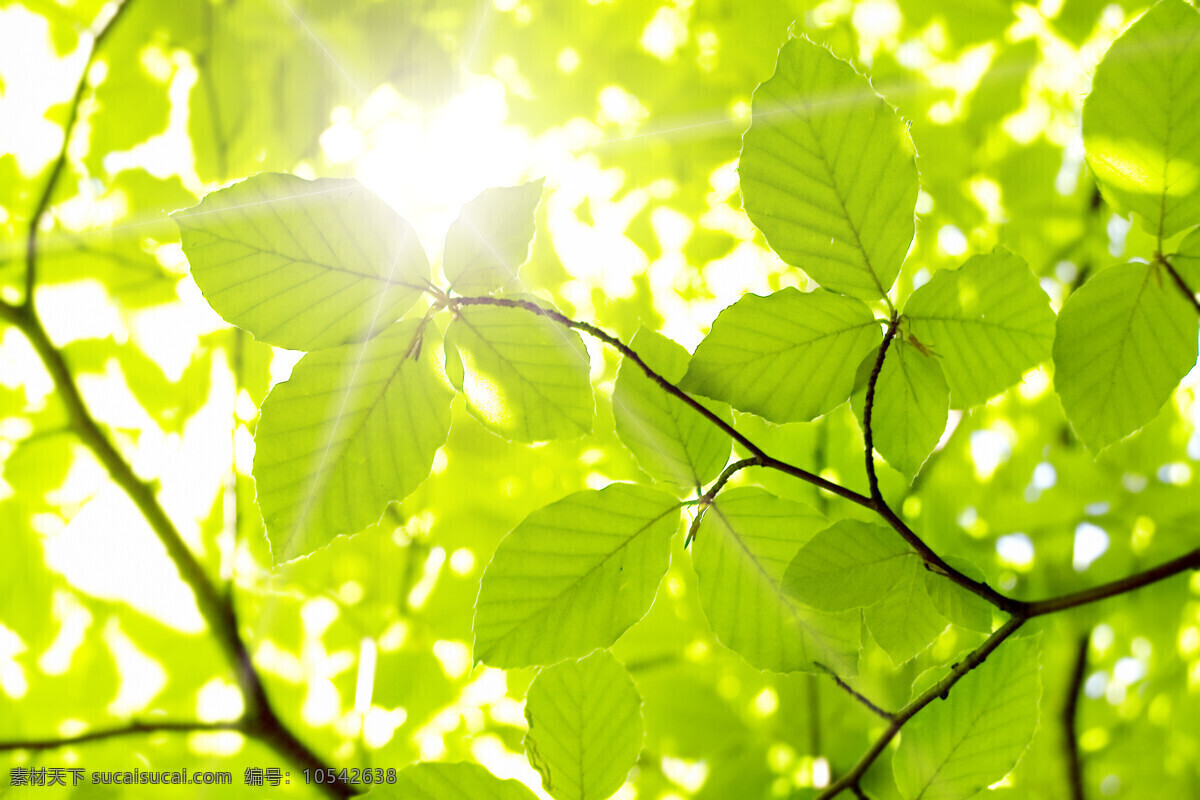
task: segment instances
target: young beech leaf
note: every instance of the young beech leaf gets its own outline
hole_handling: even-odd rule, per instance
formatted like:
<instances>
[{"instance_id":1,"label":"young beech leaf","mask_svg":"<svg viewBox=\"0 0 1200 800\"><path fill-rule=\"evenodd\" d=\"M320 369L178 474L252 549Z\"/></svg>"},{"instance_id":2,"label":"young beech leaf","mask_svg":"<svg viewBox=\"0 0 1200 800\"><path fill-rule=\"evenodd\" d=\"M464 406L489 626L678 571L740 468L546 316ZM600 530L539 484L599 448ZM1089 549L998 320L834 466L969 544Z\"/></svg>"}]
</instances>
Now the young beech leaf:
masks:
<instances>
[{"instance_id":1,"label":"young beech leaf","mask_svg":"<svg viewBox=\"0 0 1200 800\"><path fill-rule=\"evenodd\" d=\"M1020 380L1022 373L1048 358L1054 337L1055 318L1047 296L1024 260L1001 247L991 253L972 256L959 269L940 271L910 296L904 310L912 335L935 354L950 390L951 407L965 408L982 403Z\"/></svg>"},{"instance_id":2,"label":"young beech leaf","mask_svg":"<svg viewBox=\"0 0 1200 800\"><path fill-rule=\"evenodd\" d=\"M445 763L417 763L396 773L396 782L391 785L378 785L363 796L372 800L535 800L536 796L525 785L514 779L499 779L482 766L467 762Z\"/></svg>"},{"instance_id":3,"label":"young beech leaf","mask_svg":"<svg viewBox=\"0 0 1200 800\"><path fill-rule=\"evenodd\" d=\"M887 296L915 233L914 210L919 188L914 149L906 127L889 105L875 93L867 79L819 45L799 37L783 44L774 75L753 92L751 125L744 137L738 170L745 211L784 261L801 269L827 289L870 300Z\"/></svg>"},{"instance_id":4,"label":"young beech leaf","mask_svg":"<svg viewBox=\"0 0 1200 800\"><path fill-rule=\"evenodd\" d=\"M730 403L737 409L754 413L776 422L807 421L834 408L849 398L859 361L882 340L880 328L868 306L859 300L823 291L804 293L790 287L765 297L748 294L720 313L707 337L699 344L681 386L687 390Z\"/></svg>"},{"instance_id":5,"label":"young beech leaf","mask_svg":"<svg viewBox=\"0 0 1200 800\"><path fill-rule=\"evenodd\" d=\"M783 500L753 486L723 491L706 511L690 551L698 578L700 601L715 636L725 645L759 668L779 672L816 671L819 663L843 675L857 674L860 625L857 612L829 613L806 607L784 593L781 586L786 568L797 552L827 522L822 515L805 505Z\"/></svg>"},{"instance_id":6,"label":"young beech leaf","mask_svg":"<svg viewBox=\"0 0 1200 800\"><path fill-rule=\"evenodd\" d=\"M965 676L951 690L946 699L933 701L906 725L892 763L897 785L904 800L962 800L974 796L1012 771L1031 740L1036 729L1041 692L1038 639L1030 637L1010 640L993 652L984 663Z\"/></svg>"},{"instance_id":7,"label":"young beech leaf","mask_svg":"<svg viewBox=\"0 0 1200 800\"><path fill-rule=\"evenodd\" d=\"M1103 269L1069 297L1060 313L1054 345L1055 385L1065 412L1079 438L1092 450L1098 450L1126 436L1151 420L1197 360L1197 314L1163 268L1150 264L1132 263Z\"/></svg>"},{"instance_id":8,"label":"young beech leaf","mask_svg":"<svg viewBox=\"0 0 1200 800\"><path fill-rule=\"evenodd\" d=\"M544 180L539 179L517 186L487 189L463 207L459 217L451 226L447 234L443 259L443 270L453 292L464 295L490 292L517 283L518 270L528 257L530 244L534 235L534 213L542 195Z\"/></svg>"},{"instance_id":9,"label":"young beech leaf","mask_svg":"<svg viewBox=\"0 0 1200 800\"><path fill-rule=\"evenodd\" d=\"M1083 105L1082 128L1087 162L1107 200L1119 209L1137 212L1145 230L1163 240L1200 221L1200 81L1200 13L1183 0L1162 0L1150 8L1113 43L1095 70L1092 88Z\"/></svg>"},{"instance_id":10,"label":"young beech leaf","mask_svg":"<svg viewBox=\"0 0 1200 800\"><path fill-rule=\"evenodd\" d=\"M446 332L446 371L456 388L464 393L468 410L488 429L510 440L532 442L583 435L591 431L594 408L587 351L577 332L564 329L549 319L519 308L487 306L462 307Z\"/></svg>"},{"instance_id":11,"label":"young beech leaf","mask_svg":"<svg viewBox=\"0 0 1200 800\"><path fill-rule=\"evenodd\" d=\"M414 346L420 322L406 319L370 341L306 354L296 365L288 381L278 384L265 399L255 436L256 448L253 470L258 500L276 564L313 553L338 535L355 533L379 520L389 503L403 499L429 475L435 453L448 436L452 393L436 360L436 331L427 326L419 348Z\"/></svg>"},{"instance_id":12,"label":"young beech leaf","mask_svg":"<svg viewBox=\"0 0 1200 800\"><path fill-rule=\"evenodd\" d=\"M640 697L628 672L607 650L599 650L581 661L568 661L540 670L527 692L525 711L528 728L524 743L529 762L541 774L543 788L556 800L601 800L614 794L622 785L641 752L644 734Z\"/></svg>"},{"instance_id":13,"label":"young beech leaf","mask_svg":"<svg viewBox=\"0 0 1200 800\"><path fill-rule=\"evenodd\" d=\"M899 337L889 347L877 381L873 404L872 425L874 448L888 463L911 479L916 475L945 430L949 407L949 391L937 356L931 352L922 352L920 348ZM858 386L850 400L855 413L865 430L865 400L868 378L876 360L874 353L869 353L859 368Z\"/></svg>"},{"instance_id":14,"label":"young beech leaf","mask_svg":"<svg viewBox=\"0 0 1200 800\"><path fill-rule=\"evenodd\" d=\"M988 602L933 570L926 570L924 575L926 591L936 610L954 624L967 629L984 633L990 633L992 629L992 607ZM944 559L953 567L973 580L984 582L985 576L971 561L953 556L948 556Z\"/></svg>"},{"instance_id":15,"label":"young beech leaf","mask_svg":"<svg viewBox=\"0 0 1200 800\"><path fill-rule=\"evenodd\" d=\"M531 514L501 541L482 577L474 618L475 660L503 668L552 664L567 658L577 658L611 644L648 610L669 563L669 542L679 525L678 502L669 495L638 485L617 483L600 490L576 492Z\"/></svg>"},{"instance_id":16,"label":"young beech leaf","mask_svg":"<svg viewBox=\"0 0 1200 800\"><path fill-rule=\"evenodd\" d=\"M623 358L617 375L612 396L616 433L636 458L643 469L654 478L687 490L706 484L717 476L728 460L731 448L729 437L687 404L663 391L636 363ZM657 333L643 328L632 339L630 346L653 369L669 381L677 383L686 373L689 355L683 347ZM732 422L728 407L713 402L717 414L728 422Z\"/></svg>"},{"instance_id":17,"label":"young beech leaf","mask_svg":"<svg viewBox=\"0 0 1200 800\"><path fill-rule=\"evenodd\" d=\"M411 226L357 181L324 179L311 182L289 174L261 174L208 195L197 207L174 214L194 280L212 307L228 322L248 331L257 339L283 348L310 351L339 345L379 333L412 306L431 274L427 258Z\"/></svg>"},{"instance_id":18,"label":"young beech leaf","mask_svg":"<svg viewBox=\"0 0 1200 800\"><path fill-rule=\"evenodd\" d=\"M900 577L882 599L864 610L864 620L873 637L897 667L906 663L928 647L947 627L948 622L936 609L926 591L924 577L927 570L922 562L915 557L902 560Z\"/></svg>"},{"instance_id":19,"label":"young beech leaf","mask_svg":"<svg viewBox=\"0 0 1200 800\"><path fill-rule=\"evenodd\" d=\"M1193 294L1200 294L1200 227L1197 227L1185 237L1180 244L1178 252L1169 257L1169 261L1179 274Z\"/></svg>"},{"instance_id":20,"label":"young beech leaf","mask_svg":"<svg viewBox=\"0 0 1200 800\"><path fill-rule=\"evenodd\" d=\"M782 584L784 592L804 604L823 610L840 611L873 605L885 596L899 580L908 561L916 559L916 555L894 531L881 525L853 520L842 520L816 534L799 551L787 567Z\"/></svg>"}]
</instances>

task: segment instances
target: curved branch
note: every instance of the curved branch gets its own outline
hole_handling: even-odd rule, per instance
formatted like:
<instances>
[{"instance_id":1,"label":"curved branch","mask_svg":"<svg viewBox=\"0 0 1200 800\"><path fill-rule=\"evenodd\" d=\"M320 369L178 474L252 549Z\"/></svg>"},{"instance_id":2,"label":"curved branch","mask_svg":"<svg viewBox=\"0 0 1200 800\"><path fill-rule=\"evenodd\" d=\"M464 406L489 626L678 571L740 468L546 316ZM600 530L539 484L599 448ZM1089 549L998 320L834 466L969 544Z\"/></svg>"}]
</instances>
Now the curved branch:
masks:
<instances>
[{"instance_id":1,"label":"curved branch","mask_svg":"<svg viewBox=\"0 0 1200 800\"><path fill-rule=\"evenodd\" d=\"M44 751L121 737L162 733L186 733L232 731L245 733L244 722L237 720L210 723L165 721L157 722L136 720L123 726L89 731L73 736L37 739L0 741L0 752L19 750L36 751Z\"/></svg>"},{"instance_id":2,"label":"curved branch","mask_svg":"<svg viewBox=\"0 0 1200 800\"><path fill-rule=\"evenodd\" d=\"M889 348L896 335L900 320L899 315L893 315L889 323L867 383L864 408L863 430L866 471L870 495L873 501L878 504L884 503L879 487L874 458L874 442L872 422L877 383Z\"/></svg>"},{"instance_id":3,"label":"curved branch","mask_svg":"<svg viewBox=\"0 0 1200 800\"><path fill-rule=\"evenodd\" d=\"M1078 717L1078 702L1086 670L1089 641L1089 635L1084 633L1077 645L1074 663L1061 718L1063 729L1065 755L1068 762L1068 774L1072 800L1085 800L1085 794L1081 760L1078 745L1077 721Z\"/></svg>"},{"instance_id":4,"label":"curved branch","mask_svg":"<svg viewBox=\"0 0 1200 800\"><path fill-rule=\"evenodd\" d=\"M1096 602L1139 589L1189 570L1200 569L1200 547L1163 564L1123 578L1089 589L1040 601L1024 603L1024 614L1028 617L1035 617L1057 612Z\"/></svg>"},{"instance_id":5,"label":"curved branch","mask_svg":"<svg viewBox=\"0 0 1200 800\"><path fill-rule=\"evenodd\" d=\"M117 8L108 21L95 36L76 89L68 108L68 116L63 128L63 143L51 169L50 174L30 217L26 243L26 259L24 308L32 308L34 287L36 282L38 231L42 219L49 207L51 198L67 162L71 137L78 119L79 108L88 85L88 74L103 44L115 29L119 21L132 5L134 0L125 0Z\"/></svg>"},{"instance_id":6,"label":"curved branch","mask_svg":"<svg viewBox=\"0 0 1200 800\"><path fill-rule=\"evenodd\" d=\"M1024 622L1022 618L1012 618L996 631L965 659L953 667L948 675L894 715L890 725L855 766L818 796L817 800L831 800L843 791L850 790L859 785L861 778L907 722L935 699L946 697L954 685L979 665L1002 643L1019 629Z\"/></svg>"},{"instance_id":7,"label":"curved branch","mask_svg":"<svg viewBox=\"0 0 1200 800\"><path fill-rule=\"evenodd\" d=\"M746 468L754 466L761 466L761 459L754 457L741 460L727 466L714 482L710 489L701 495L697 502L699 511L691 524L683 545L687 547L695 538L706 509L710 506L717 496L734 474Z\"/></svg>"}]
</instances>

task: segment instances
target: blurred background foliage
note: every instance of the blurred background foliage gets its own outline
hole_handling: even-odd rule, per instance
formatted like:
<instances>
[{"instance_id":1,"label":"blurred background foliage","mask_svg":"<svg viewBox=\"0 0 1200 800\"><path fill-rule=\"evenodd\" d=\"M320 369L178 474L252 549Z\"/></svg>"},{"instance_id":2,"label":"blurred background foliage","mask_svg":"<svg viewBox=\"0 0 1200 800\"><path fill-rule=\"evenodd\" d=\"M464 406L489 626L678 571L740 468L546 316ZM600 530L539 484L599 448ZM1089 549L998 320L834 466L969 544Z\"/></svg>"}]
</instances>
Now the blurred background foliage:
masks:
<instances>
[{"instance_id":1,"label":"blurred background foliage","mask_svg":"<svg viewBox=\"0 0 1200 800\"><path fill-rule=\"evenodd\" d=\"M729 0L127 0L130 7L93 64L42 239L37 307L97 419L160 500L213 576L232 587L249 645L287 724L336 765L401 767L416 760L475 760L499 775L539 783L522 756L522 698L533 672L472 668L469 627L480 574L500 538L528 513L575 490L640 476L614 434L610 405L600 401L595 437L525 448L490 435L456 403L452 432L428 482L374 528L272 573L249 475L258 405L298 358L225 327L199 296L166 215L224 184L262 170L359 178L414 223L436 265L443 233L463 203L487 187L547 176L533 256L520 275L527 289L628 340L644 324L693 348L719 310L743 294L808 283L769 252L741 210L734 169L754 87L768 77L788 31L819 41L858 66L911 126L922 182L916 241L898 285L902 297L937 271L1001 243L1028 260L1056 307L1086 276L1154 243L1104 206L1083 164L1079 109L1100 55L1144 5L1138 0L842 0L758 3ZM0 740L51 738L132 719L227 719L240 713L238 692L190 597L146 523L69 430L65 410L25 338L10 326L0 334ZM1040 598L1112 579L1194 548L1200 528L1200 408L1195 371L1150 426L1094 458L1072 437L1044 366L989 404L953 416L942 444L913 484L883 467L884 493L937 552L972 558L992 585L1020 598ZM689 562L677 557L650 613L616 645L645 700L647 747L621 798L807 798L860 756L882 725L822 676L762 674L718 644L706 627ZM1045 694L1040 730L1017 770L991 793L999 797L1062 798L1067 786L1061 711L1079 641L1089 642L1079 729L1088 797L1200 797L1200 575L1041 621ZM20 301L28 222L57 153L90 38L115 7L97 0L0 2L0 297ZM279 756L227 733L129 738L41 753L0 753L0 765L225 769L279 765ZM847 405L813 423L774 426L743 414L738 424L771 453L863 491L861 435ZM914 678L978 644L982 637L951 627L932 648L897 670L869 639L856 686L887 709L906 703ZM751 469L739 477L842 518L862 511L780 475ZM593 348L593 377L602 398L611 393L617 358ZM885 755L866 780L876 798L896 797ZM303 796L297 780L271 794Z\"/></svg>"}]
</instances>

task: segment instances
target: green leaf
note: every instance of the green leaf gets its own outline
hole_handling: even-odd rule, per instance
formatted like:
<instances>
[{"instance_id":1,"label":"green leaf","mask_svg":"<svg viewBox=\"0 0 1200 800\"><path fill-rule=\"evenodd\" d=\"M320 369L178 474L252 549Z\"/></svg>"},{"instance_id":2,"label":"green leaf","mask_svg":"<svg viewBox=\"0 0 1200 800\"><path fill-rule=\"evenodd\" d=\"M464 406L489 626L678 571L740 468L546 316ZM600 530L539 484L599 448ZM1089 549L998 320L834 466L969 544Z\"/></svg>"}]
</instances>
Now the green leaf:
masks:
<instances>
[{"instance_id":1,"label":"green leaf","mask_svg":"<svg viewBox=\"0 0 1200 800\"><path fill-rule=\"evenodd\" d=\"M729 437L687 404L663 391L636 363L623 358L614 386L612 398L616 432L645 471L656 479L687 489L702 486L716 477L729 459L731 444ZM649 366L669 381L677 384L686 373L689 355L682 346L644 327L632 339L630 346ZM732 422L728 407L719 406L715 412L728 422Z\"/></svg>"},{"instance_id":2,"label":"green leaf","mask_svg":"<svg viewBox=\"0 0 1200 800\"><path fill-rule=\"evenodd\" d=\"M926 592L924 575L927 571L922 561L916 558L902 560L900 577L883 599L864 610L864 620L873 637L897 667L906 663L928 647L947 628L947 620L937 610Z\"/></svg>"},{"instance_id":3,"label":"green leaf","mask_svg":"<svg viewBox=\"0 0 1200 800\"><path fill-rule=\"evenodd\" d=\"M787 566L782 585L786 594L814 608L830 611L840 611L873 605L888 593L904 573L906 562L916 557L910 547L892 530L881 525L853 520L842 520L816 534L796 555Z\"/></svg>"},{"instance_id":4,"label":"green leaf","mask_svg":"<svg viewBox=\"0 0 1200 800\"><path fill-rule=\"evenodd\" d=\"M524 785L513 779L500 780L483 767L473 763L460 762L456 763L425 763L412 765L398 772L394 785L378 785L364 796L380 800L535 800L536 796Z\"/></svg>"},{"instance_id":5,"label":"green leaf","mask_svg":"<svg viewBox=\"0 0 1200 800\"><path fill-rule=\"evenodd\" d=\"M543 193L544 178L516 186L487 189L463 207L459 217L451 226L447 235L443 260L443 268L450 290L464 295L489 292L517 283L518 268L526 261L534 234L534 213Z\"/></svg>"},{"instance_id":6,"label":"green leaf","mask_svg":"<svg viewBox=\"0 0 1200 800\"><path fill-rule=\"evenodd\" d=\"M1064 410L1078 436L1091 450L1098 450L1126 436L1151 420L1197 360L1197 314L1163 269L1148 264L1132 263L1102 270L1069 297L1060 314L1054 346L1055 382Z\"/></svg>"},{"instance_id":7,"label":"green leaf","mask_svg":"<svg viewBox=\"0 0 1200 800\"><path fill-rule=\"evenodd\" d=\"M191 265L193 278L213 308L227 321L252 333L257 339L280 347L309 351L340 345L381 331L413 305L430 275L428 260L411 226L357 181L324 179L311 182L291 175L261 174L206 196L198 206L172 216L180 227L183 249Z\"/></svg>"},{"instance_id":8,"label":"green leaf","mask_svg":"<svg viewBox=\"0 0 1200 800\"><path fill-rule=\"evenodd\" d=\"M605 649L579 661L569 661L540 671L528 690L525 708L528 731L524 743L529 761L541 775L543 788L557 800L600 800L614 794L622 785L641 752L644 735L640 696L625 668Z\"/></svg>"},{"instance_id":9,"label":"green leaf","mask_svg":"<svg viewBox=\"0 0 1200 800\"><path fill-rule=\"evenodd\" d=\"M464 393L468 410L487 428L504 437L525 443L589 434L594 411L587 351L577 332L563 328L546 317L516 308L487 306L462 307L446 333L446 370L455 386Z\"/></svg>"},{"instance_id":10,"label":"green leaf","mask_svg":"<svg viewBox=\"0 0 1200 800\"><path fill-rule=\"evenodd\" d=\"M1020 638L1005 643L983 663L953 687L947 700L933 701L906 725L892 763L897 783L904 800L959 800L970 797L1001 779L1014 768L1033 736L1037 725L1041 689L1038 645L1035 638Z\"/></svg>"},{"instance_id":11,"label":"green leaf","mask_svg":"<svg viewBox=\"0 0 1200 800\"><path fill-rule=\"evenodd\" d=\"M452 394L437 364L428 327L418 357L410 354L421 323L414 320L398 323L371 341L308 354L297 363L288 381L278 384L265 399L257 429L253 474L275 564L309 554L326 545L337 535L354 533L378 521L390 502L402 500L429 475L433 459L449 431Z\"/></svg>"},{"instance_id":12,"label":"green leaf","mask_svg":"<svg viewBox=\"0 0 1200 800\"><path fill-rule=\"evenodd\" d=\"M778 672L815 671L818 662L842 675L856 675L860 626L857 612L827 613L806 607L784 594L781 586L788 563L817 530L825 526L825 517L805 505L780 499L756 487L743 487L722 492L706 512L690 551L699 582L700 601L716 638L757 667Z\"/></svg>"},{"instance_id":13,"label":"green leaf","mask_svg":"<svg viewBox=\"0 0 1200 800\"><path fill-rule=\"evenodd\" d=\"M1170 262L1180 275L1190 290L1195 294L1200 293L1200 227L1197 227L1183 239L1176 254L1169 257Z\"/></svg>"},{"instance_id":14,"label":"green leaf","mask_svg":"<svg viewBox=\"0 0 1200 800\"><path fill-rule=\"evenodd\" d=\"M872 417L874 448L888 463L911 479L915 476L945 431L949 407L949 390L939 362L932 352L923 352L899 336L888 349L876 386ZM860 423L865 427L865 408L866 380L876 360L869 354L860 369L861 387L852 397L852 405Z\"/></svg>"},{"instance_id":15,"label":"green leaf","mask_svg":"<svg viewBox=\"0 0 1200 800\"><path fill-rule=\"evenodd\" d=\"M1054 335L1055 318L1047 296L1024 260L1001 247L991 253L972 256L958 270L940 271L911 295L904 310L912 336L938 356L950 392L952 408L965 408L981 403L1019 381L1023 372L1049 357Z\"/></svg>"},{"instance_id":16,"label":"green leaf","mask_svg":"<svg viewBox=\"0 0 1200 800\"><path fill-rule=\"evenodd\" d=\"M597 491L581 491L532 513L501 541L481 580L474 621L475 659L502 668L552 664L567 658L577 658L611 644L647 612L669 563L669 540L678 527L677 501L669 495L638 485L616 483Z\"/></svg>"},{"instance_id":17,"label":"green leaf","mask_svg":"<svg viewBox=\"0 0 1200 800\"><path fill-rule=\"evenodd\" d=\"M956 625L977 632L988 633L992 632L992 607L988 602L942 575L930 570L925 570L925 585L926 591L936 610ZM967 560L947 555L945 559L955 569L976 581L981 582L985 580L984 574L973 564Z\"/></svg>"},{"instance_id":18,"label":"green leaf","mask_svg":"<svg viewBox=\"0 0 1200 800\"><path fill-rule=\"evenodd\" d=\"M827 289L870 300L884 297L894 282L915 233L914 210L919 187L913 146L905 125L862 76L823 47L800 37L783 44L774 75L754 91L751 126L745 135L738 169L745 211L785 262L800 268Z\"/></svg>"},{"instance_id":19,"label":"green leaf","mask_svg":"<svg viewBox=\"0 0 1200 800\"><path fill-rule=\"evenodd\" d=\"M1200 71L1200 14L1183 0L1162 0L1149 9L1114 42L1096 69L1091 92L1084 102L1082 126L1087 161L1108 201L1117 208L1138 213L1144 229L1162 240L1200 221L1200 85L1195 78Z\"/></svg>"},{"instance_id":20,"label":"green leaf","mask_svg":"<svg viewBox=\"0 0 1200 800\"><path fill-rule=\"evenodd\" d=\"M749 411L776 422L806 421L833 409L849 397L860 360L881 341L881 331L870 309L861 301L824 291L804 293L790 287L765 297L748 294L720 313L709 334L697 348L682 384L683 389L728 402L740 410Z\"/></svg>"}]
</instances>

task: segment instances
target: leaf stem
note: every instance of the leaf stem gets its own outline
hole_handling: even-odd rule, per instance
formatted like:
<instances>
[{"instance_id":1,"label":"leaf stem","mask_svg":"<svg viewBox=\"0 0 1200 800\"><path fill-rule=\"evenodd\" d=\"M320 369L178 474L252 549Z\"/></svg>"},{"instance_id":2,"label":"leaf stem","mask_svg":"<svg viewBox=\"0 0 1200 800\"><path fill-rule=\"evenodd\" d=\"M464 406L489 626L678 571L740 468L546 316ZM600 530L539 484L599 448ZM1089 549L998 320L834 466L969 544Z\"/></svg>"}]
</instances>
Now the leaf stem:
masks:
<instances>
[{"instance_id":1,"label":"leaf stem","mask_svg":"<svg viewBox=\"0 0 1200 800\"><path fill-rule=\"evenodd\" d=\"M1179 289L1196 310L1200 315L1200 301L1191 287L1189 287L1177 270L1170 263L1165 255L1159 251L1154 254L1154 261L1165 268Z\"/></svg>"},{"instance_id":2,"label":"leaf stem","mask_svg":"<svg viewBox=\"0 0 1200 800\"><path fill-rule=\"evenodd\" d=\"M63 142L29 221L26 244L26 269L24 279L25 294L22 303L23 308L32 309L37 270L38 242L38 232L41 221L48 209L54 191L66 165L71 137L78 120L78 114L83 96L89 84L88 74L103 44L115 29L119 21L133 4L133 0L125 0L117 8L107 22L95 36L89 53L68 109L68 116L63 128Z\"/></svg>"},{"instance_id":3,"label":"leaf stem","mask_svg":"<svg viewBox=\"0 0 1200 800\"><path fill-rule=\"evenodd\" d=\"M983 663L994 650L1020 628L1025 620L1013 617L994 633L961 662L955 665L945 677L895 714L889 726L853 768L818 796L816 800L831 800L843 791L854 789L869 768L908 721L925 707L938 698L945 698L953 687L970 672Z\"/></svg>"},{"instance_id":4,"label":"leaf stem","mask_svg":"<svg viewBox=\"0 0 1200 800\"><path fill-rule=\"evenodd\" d=\"M761 466L761 458L753 457L738 461L727 466L714 482L712 486L697 499L698 511L690 527L684 542L685 547L689 546L696 537L706 509L710 506L717 496L734 474L746 468L754 466Z\"/></svg>"}]
</instances>

